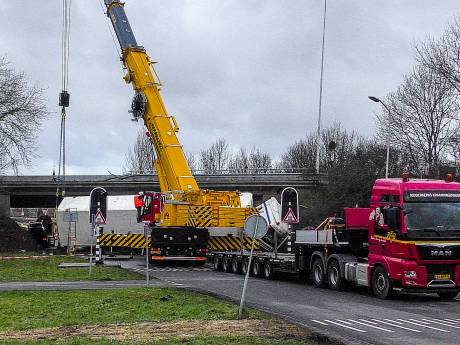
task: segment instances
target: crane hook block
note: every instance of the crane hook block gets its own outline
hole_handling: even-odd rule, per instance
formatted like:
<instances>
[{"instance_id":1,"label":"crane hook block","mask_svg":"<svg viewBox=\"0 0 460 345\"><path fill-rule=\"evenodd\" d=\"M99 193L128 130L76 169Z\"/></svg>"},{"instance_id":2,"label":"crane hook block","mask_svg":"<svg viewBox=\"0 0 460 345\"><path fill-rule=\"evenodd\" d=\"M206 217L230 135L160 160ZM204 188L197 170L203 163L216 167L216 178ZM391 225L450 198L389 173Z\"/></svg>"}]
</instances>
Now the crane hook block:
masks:
<instances>
[{"instance_id":1,"label":"crane hook block","mask_svg":"<svg viewBox=\"0 0 460 345\"><path fill-rule=\"evenodd\" d=\"M70 94L66 91L62 91L59 95L59 106L66 107L70 106L69 105L70 98Z\"/></svg>"}]
</instances>

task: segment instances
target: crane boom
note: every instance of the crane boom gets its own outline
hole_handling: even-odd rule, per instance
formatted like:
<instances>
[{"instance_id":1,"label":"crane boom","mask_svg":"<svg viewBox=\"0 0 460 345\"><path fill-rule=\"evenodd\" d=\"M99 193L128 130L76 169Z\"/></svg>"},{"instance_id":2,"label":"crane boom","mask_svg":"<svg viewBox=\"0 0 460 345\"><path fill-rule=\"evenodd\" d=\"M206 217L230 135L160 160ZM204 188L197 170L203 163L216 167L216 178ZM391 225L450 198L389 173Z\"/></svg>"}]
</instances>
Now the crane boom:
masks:
<instances>
[{"instance_id":1,"label":"crane boom","mask_svg":"<svg viewBox=\"0 0 460 345\"><path fill-rule=\"evenodd\" d=\"M114 0L105 0L107 8L107 14L110 18L122 50L122 58L127 72L124 78L126 82L131 83L135 91L135 95L132 104L132 112L136 119L143 118L145 125L150 133L157 157L155 163L162 191L199 191L198 185L189 167L180 143L176 134L179 128L174 117L168 114L159 92L160 81L153 69L153 65L143 47L138 45L124 10L122 2Z\"/></svg>"}]
</instances>

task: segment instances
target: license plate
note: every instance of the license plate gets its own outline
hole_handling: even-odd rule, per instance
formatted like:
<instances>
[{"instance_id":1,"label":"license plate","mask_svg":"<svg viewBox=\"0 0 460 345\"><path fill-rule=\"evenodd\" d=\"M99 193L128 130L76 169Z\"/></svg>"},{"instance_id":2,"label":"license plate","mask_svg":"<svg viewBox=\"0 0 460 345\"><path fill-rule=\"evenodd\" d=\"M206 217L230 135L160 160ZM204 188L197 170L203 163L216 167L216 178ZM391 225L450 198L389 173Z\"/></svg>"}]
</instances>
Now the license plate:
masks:
<instances>
[{"instance_id":1,"label":"license plate","mask_svg":"<svg viewBox=\"0 0 460 345\"><path fill-rule=\"evenodd\" d=\"M451 279L451 275L449 274L435 274L434 277L435 279L440 280L449 280Z\"/></svg>"}]
</instances>

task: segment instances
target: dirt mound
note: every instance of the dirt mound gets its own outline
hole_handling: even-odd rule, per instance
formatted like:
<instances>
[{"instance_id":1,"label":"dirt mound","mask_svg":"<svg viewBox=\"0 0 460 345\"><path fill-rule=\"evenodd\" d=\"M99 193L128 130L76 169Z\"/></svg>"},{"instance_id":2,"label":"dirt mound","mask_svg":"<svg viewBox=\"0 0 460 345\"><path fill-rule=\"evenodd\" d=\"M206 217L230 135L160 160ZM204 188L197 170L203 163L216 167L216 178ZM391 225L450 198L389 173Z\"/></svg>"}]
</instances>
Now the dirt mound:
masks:
<instances>
[{"instance_id":1,"label":"dirt mound","mask_svg":"<svg viewBox=\"0 0 460 345\"><path fill-rule=\"evenodd\" d=\"M0 217L0 252L12 252L21 250L30 251L36 251L40 249L39 245L37 243L31 234L27 231L21 228L16 222L11 219L7 217Z\"/></svg>"}]
</instances>

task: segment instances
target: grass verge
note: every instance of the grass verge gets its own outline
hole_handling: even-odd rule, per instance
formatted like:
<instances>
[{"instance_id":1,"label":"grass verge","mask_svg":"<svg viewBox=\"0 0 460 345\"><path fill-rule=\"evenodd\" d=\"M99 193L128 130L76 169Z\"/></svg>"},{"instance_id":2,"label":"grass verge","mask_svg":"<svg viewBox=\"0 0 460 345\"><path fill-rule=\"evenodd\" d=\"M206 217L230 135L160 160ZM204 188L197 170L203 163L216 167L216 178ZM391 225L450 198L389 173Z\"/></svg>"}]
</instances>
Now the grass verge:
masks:
<instances>
[{"instance_id":1,"label":"grass verge","mask_svg":"<svg viewBox=\"0 0 460 345\"><path fill-rule=\"evenodd\" d=\"M116 267L98 266L93 267L91 279L88 275L88 268L58 268L59 264L65 262L69 263L78 262L86 262L88 261L80 257L66 256L48 256L38 259L26 259L0 260L0 282L29 281L71 281L94 280L131 280L144 279L141 275L121 269Z\"/></svg>"},{"instance_id":2,"label":"grass verge","mask_svg":"<svg viewBox=\"0 0 460 345\"><path fill-rule=\"evenodd\" d=\"M129 288L127 289L75 291L42 291L0 292L0 330L7 331L75 325L125 323L131 322L185 320L234 320L239 306L205 295L179 290L152 288ZM248 313L248 318L265 318L269 317L250 309Z\"/></svg>"},{"instance_id":3,"label":"grass verge","mask_svg":"<svg viewBox=\"0 0 460 345\"><path fill-rule=\"evenodd\" d=\"M48 341L44 340L38 341L27 341L23 342L15 341L8 341L1 344L4 345L84 345L142 345L146 344L161 345L312 345L317 344L310 340L282 339L275 339L260 337L222 337L211 336L207 337L176 338L157 341L139 342L133 341L122 342L103 339L77 338L66 340L56 340Z\"/></svg>"}]
</instances>

